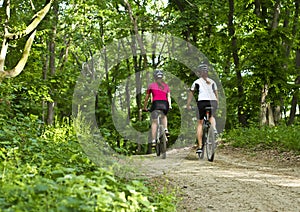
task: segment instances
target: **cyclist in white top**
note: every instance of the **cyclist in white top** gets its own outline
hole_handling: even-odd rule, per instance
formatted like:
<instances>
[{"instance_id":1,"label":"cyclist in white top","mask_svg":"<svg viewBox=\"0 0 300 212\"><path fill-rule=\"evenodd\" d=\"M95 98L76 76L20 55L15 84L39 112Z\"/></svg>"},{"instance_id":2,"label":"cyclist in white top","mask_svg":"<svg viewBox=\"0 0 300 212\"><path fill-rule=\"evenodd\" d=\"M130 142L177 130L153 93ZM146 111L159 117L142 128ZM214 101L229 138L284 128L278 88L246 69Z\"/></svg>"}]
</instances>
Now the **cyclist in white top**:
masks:
<instances>
[{"instance_id":1,"label":"cyclist in white top","mask_svg":"<svg viewBox=\"0 0 300 212\"><path fill-rule=\"evenodd\" d=\"M198 73L196 73L199 78L193 82L193 83L190 89L187 102L187 109L191 109L191 108L190 104L193 97L195 91L198 92L197 102L198 110L197 116L198 120L197 127L197 136L198 144L197 153L201 153L202 141L202 137L203 131L202 129L203 125L203 121L205 114L205 107L213 107L213 109L210 114L212 114L211 115L209 120L215 132L216 133L217 133L216 126L216 122L214 116L216 110L218 105L218 92L216 83L212 80L213 79L208 78L208 71L209 69L207 64L202 64L197 67L196 72Z\"/></svg>"}]
</instances>

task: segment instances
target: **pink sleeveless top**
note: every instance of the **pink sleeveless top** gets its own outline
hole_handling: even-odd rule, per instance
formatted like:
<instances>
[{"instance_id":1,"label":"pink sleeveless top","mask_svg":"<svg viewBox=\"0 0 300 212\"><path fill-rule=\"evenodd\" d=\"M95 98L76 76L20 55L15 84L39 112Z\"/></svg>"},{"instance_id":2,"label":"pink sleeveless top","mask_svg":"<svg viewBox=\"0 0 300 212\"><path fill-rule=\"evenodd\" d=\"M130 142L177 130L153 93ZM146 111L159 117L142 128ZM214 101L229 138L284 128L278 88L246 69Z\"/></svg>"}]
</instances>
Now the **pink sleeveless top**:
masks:
<instances>
[{"instance_id":1,"label":"pink sleeveless top","mask_svg":"<svg viewBox=\"0 0 300 212\"><path fill-rule=\"evenodd\" d=\"M153 101L162 100L167 100L165 101L169 100L167 98L167 93L171 92L170 91L169 86L165 83L163 81L162 86L160 86L155 82L153 83L152 83L148 86L147 93L148 94L152 93L152 98L154 99L152 99Z\"/></svg>"}]
</instances>

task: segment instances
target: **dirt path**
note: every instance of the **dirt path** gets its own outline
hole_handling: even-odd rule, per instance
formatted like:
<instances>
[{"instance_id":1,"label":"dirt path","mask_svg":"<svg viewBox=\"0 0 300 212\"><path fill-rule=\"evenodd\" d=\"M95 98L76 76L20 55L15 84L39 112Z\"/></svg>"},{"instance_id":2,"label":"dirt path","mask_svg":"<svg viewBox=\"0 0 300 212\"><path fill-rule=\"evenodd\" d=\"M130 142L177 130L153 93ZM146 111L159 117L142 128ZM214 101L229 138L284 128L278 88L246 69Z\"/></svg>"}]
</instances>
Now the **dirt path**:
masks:
<instances>
[{"instance_id":1,"label":"dirt path","mask_svg":"<svg viewBox=\"0 0 300 212\"><path fill-rule=\"evenodd\" d=\"M190 212L197 211L283 211L300 212L300 159L287 157L283 159L275 155L271 152L266 152L262 155L258 154L250 154L228 148L219 148L216 153L216 157L214 162L209 162L206 160L198 160L195 150L191 148L185 148L183 149L176 149L168 151L167 159L163 160L153 155L148 156L146 160L144 158L141 165L145 169L140 169L145 176L159 177L167 180L172 188L176 188L178 196L181 200L178 206L178 212L186 211Z\"/></svg>"}]
</instances>

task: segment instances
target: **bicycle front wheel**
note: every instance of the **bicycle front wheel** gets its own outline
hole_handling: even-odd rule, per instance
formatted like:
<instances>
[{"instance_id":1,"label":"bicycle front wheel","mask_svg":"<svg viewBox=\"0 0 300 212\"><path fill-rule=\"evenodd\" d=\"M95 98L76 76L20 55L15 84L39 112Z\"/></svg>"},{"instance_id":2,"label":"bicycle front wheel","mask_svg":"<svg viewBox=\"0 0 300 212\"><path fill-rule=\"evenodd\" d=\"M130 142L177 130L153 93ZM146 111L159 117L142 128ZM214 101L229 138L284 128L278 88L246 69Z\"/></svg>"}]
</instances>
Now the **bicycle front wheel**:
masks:
<instances>
[{"instance_id":1,"label":"bicycle front wheel","mask_svg":"<svg viewBox=\"0 0 300 212\"><path fill-rule=\"evenodd\" d=\"M214 131L212 127L210 127L208 131L208 134L206 144L206 149L207 157L208 161L213 162L214 158L215 148L215 136Z\"/></svg>"}]
</instances>

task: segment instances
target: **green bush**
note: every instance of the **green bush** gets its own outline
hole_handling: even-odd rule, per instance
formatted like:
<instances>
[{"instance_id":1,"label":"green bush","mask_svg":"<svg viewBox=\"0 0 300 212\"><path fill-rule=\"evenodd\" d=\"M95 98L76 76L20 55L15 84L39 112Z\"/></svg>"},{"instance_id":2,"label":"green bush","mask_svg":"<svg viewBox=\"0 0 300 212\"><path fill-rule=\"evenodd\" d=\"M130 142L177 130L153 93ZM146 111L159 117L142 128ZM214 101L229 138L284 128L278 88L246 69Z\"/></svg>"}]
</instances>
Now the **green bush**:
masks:
<instances>
[{"instance_id":1,"label":"green bush","mask_svg":"<svg viewBox=\"0 0 300 212\"><path fill-rule=\"evenodd\" d=\"M239 128L233 129L225 133L223 137L227 143L229 143L235 147L252 148L272 149L276 148L282 151L291 151L300 152L300 145L299 141L300 133L300 125L290 126L280 125L273 127L257 127L253 126L248 128Z\"/></svg>"},{"instance_id":2,"label":"green bush","mask_svg":"<svg viewBox=\"0 0 300 212\"><path fill-rule=\"evenodd\" d=\"M60 123L56 121L56 125L51 127L46 127L42 130L37 131L36 126L38 122L33 122L31 118L16 119L14 123L7 123L0 134L0 211L115 211L162 211L164 207L173 207L173 199L171 194L166 198L161 197L160 194L156 194L153 189L149 189L144 182L135 180L121 179L115 176L112 171L98 167L92 163L88 157L83 153L81 147L77 141L72 124L67 119Z\"/></svg>"}]
</instances>

